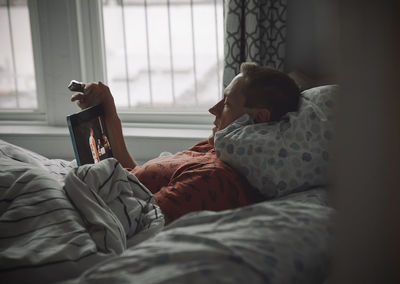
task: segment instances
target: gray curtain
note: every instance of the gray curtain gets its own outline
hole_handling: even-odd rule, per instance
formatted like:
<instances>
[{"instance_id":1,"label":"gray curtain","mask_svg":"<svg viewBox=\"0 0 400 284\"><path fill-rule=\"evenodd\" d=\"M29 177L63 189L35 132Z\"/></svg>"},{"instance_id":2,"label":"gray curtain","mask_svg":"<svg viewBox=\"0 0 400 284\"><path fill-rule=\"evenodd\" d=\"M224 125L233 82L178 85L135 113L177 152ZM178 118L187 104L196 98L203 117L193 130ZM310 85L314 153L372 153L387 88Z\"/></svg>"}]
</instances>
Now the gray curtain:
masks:
<instances>
[{"instance_id":1,"label":"gray curtain","mask_svg":"<svg viewBox=\"0 0 400 284\"><path fill-rule=\"evenodd\" d=\"M224 87L226 87L232 79L239 71L241 62L251 61L260 65L269 66L282 71L284 66L285 50L287 0L224 0L224 7L224 70L223 79Z\"/></svg>"}]
</instances>

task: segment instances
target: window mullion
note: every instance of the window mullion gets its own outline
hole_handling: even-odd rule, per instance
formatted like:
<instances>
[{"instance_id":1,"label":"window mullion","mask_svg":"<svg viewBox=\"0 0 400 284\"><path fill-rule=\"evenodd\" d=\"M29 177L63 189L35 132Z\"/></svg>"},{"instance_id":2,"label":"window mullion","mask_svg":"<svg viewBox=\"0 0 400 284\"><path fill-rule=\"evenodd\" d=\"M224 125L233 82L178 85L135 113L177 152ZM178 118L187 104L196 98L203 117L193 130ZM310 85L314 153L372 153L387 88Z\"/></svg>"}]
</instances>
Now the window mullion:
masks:
<instances>
[{"instance_id":1,"label":"window mullion","mask_svg":"<svg viewBox=\"0 0 400 284\"><path fill-rule=\"evenodd\" d=\"M102 6L101 1L93 0L89 0L85 1L77 1L77 16L78 26L80 58L82 74L82 80L87 82L100 81L106 81L106 68L103 26L102 11Z\"/></svg>"},{"instance_id":2,"label":"window mullion","mask_svg":"<svg viewBox=\"0 0 400 284\"><path fill-rule=\"evenodd\" d=\"M77 107L69 101L71 93L67 88L69 81L73 79L81 80L82 76L82 67L79 46L79 40L77 14L77 2L66 0L53 1L49 0L36 1L38 17L38 23L40 34L41 59L43 71L44 84L43 89L46 97L45 101L46 107L47 120L49 125L56 126L66 125L66 116L77 111Z\"/></svg>"},{"instance_id":3,"label":"window mullion","mask_svg":"<svg viewBox=\"0 0 400 284\"><path fill-rule=\"evenodd\" d=\"M129 63L128 56L127 44L126 33L126 26L125 15L124 0L121 0L121 8L122 24L123 40L123 44L124 52L123 50L125 61L125 71L127 90L127 96L128 106L131 107L131 100L130 81Z\"/></svg>"},{"instance_id":4,"label":"window mullion","mask_svg":"<svg viewBox=\"0 0 400 284\"><path fill-rule=\"evenodd\" d=\"M214 0L214 10L215 28L216 46L216 55L217 73L218 91L218 95L220 96L222 95L221 86L221 81L220 74L219 69L220 71L220 67L219 56L220 58L219 49L219 42L218 25L217 0Z\"/></svg>"},{"instance_id":5,"label":"window mullion","mask_svg":"<svg viewBox=\"0 0 400 284\"><path fill-rule=\"evenodd\" d=\"M15 50L13 33L12 28L11 13L10 4L10 0L7 0L7 6L8 22L9 32L11 49L12 59L13 72L14 84L15 92L17 107L18 108L20 107L19 96L18 84L17 75L17 69L15 59Z\"/></svg>"},{"instance_id":6,"label":"window mullion","mask_svg":"<svg viewBox=\"0 0 400 284\"><path fill-rule=\"evenodd\" d=\"M150 105L153 106L153 100L152 83L151 64L150 49L149 30L148 13L148 9L147 0L144 0L145 19L146 37L147 57L148 72L149 84L150 101Z\"/></svg>"},{"instance_id":7,"label":"window mullion","mask_svg":"<svg viewBox=\"0 0 400 284\"><path fill-rule=\"evenodd\" d=\"M168 32L169 48L170 60L171 80L171 85L173 102L174 106L176 104L175 85L174 71L173 52L172 47L173 49L172 40L171 21L170 1L171 0L167 0L167 5L168 25Z\"/></svg>"},{"instance_id":8,"label":"window mullion","mask_svg":"<svg viewBox=\"0 0 400 284\"><path fill-rule=\"evenodd\" d=\"M39 20L38 7L37 0L31 0L27 1L30 20L32 43L35 76L38 107L37 113L40 116L38 120L45 120L46 114L46 97L44 85L44 73L42 55L42 47L41 40L42 36L40 30Z\"/></svg>"},{"instance_id":9,"label":"window mullion","mask_svg":"<svg viewBox=\"0 0 400 284\"><path fill-rule=\"evenodd\" d=\"M190 12L191 20L192 40L192 45L193 63L193 67L194 85L194 89L195 103L196 107L199 103L198 100L198 88L196 62L196 57L195 38L194 18L194 15L193 0L191 0L190 3Z\"/></svg>"}]
</instances>

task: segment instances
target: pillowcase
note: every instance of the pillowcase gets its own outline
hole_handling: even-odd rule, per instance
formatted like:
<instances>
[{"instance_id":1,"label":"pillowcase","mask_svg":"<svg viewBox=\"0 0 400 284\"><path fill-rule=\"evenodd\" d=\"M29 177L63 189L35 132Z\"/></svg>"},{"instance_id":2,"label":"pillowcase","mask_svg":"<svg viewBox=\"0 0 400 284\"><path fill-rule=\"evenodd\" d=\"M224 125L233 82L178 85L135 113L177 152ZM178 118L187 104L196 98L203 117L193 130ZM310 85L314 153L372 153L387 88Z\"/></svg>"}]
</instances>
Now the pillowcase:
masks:
<instances>
[{"instance_id":1,"label":"pillowcase","mask_svg":"<svg viewBox=\"0 0 400 284\"><path fill-rule=\"evenodd\" d=\"M215 134L214 143L216 154L220 159L230 165L246 177L250 184L257 188L266 198L271 198L283 196L293 192L303 191L311 187L324 185L328 184L328 177L327 173L330 143L333 136L333 114L334 98L339 87L335 85L328 85L310 89L302 92L298 111L286 114L280 121L255 124L247 113L236 120L229 126Z\"/></svg>"}]
</instances>

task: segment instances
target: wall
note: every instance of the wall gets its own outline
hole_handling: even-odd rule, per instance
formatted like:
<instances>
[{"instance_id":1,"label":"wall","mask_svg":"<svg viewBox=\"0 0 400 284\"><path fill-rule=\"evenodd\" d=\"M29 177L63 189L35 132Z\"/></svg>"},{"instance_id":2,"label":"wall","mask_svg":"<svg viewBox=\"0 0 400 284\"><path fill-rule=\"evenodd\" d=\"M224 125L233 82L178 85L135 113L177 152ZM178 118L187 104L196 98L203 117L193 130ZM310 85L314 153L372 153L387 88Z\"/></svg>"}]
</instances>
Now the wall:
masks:
<instances>
[{"instance_id":1,"label":"wall","mask_svg":"<svg viewBox=\"0 0 400 284\"><path fill-rule=\"evenodd\" d=\"M332 190L338 210L335 254L333 283L345 284L350 283L400 283L399 263L400 247L400 128L399 109L400 103L399 86L400 64L400 19L398 13L400 9L400 1L382 1L340 0L341 8L339 18L342 29L340 47L340 79L341 91L337 105L337 114L335 184Z\"/></svg>"},{"instance_id":2,"label":"wall","mask_svg":"<svg viewBox=\"0 0 400 284\"><path fill-rule=\"evenodd\" d=\"M335 64L337 60L337 53L339 38L339 31L337 17L337 9L332 0L288 0L287 21L287 34L286 55L285 72L291 72L297 70L301 70L309 75L319 77L334 77L335 69Z\"/></svg>"}]
</instances>

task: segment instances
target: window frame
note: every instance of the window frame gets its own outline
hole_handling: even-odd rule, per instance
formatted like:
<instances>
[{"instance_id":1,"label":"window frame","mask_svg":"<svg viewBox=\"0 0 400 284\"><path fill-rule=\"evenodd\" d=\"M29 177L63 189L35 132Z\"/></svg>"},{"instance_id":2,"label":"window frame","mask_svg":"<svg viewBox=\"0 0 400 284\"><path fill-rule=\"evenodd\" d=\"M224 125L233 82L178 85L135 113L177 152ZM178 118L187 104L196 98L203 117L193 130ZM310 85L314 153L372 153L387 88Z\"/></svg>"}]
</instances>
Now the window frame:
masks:
<instances>
[{"instance_id":1,"label":"window frame","mask_svg":"<svg viewBox=\"0 0 400 284\"><path fill-rule=\"evenodd\" d=\"M66 126L66 121L65 116L69 114L77 111L73 104L66 104L69 100L70 92L66 91L67 80L63 78L71 78L71 74L75 74L80 77L82 73L80 65L80 56L78 48L77 25L77 6L75 1L62 0L58 1L44 0L27 0L31 26L32 48L33 51L37 98L38 102L37 109L2 109L0 115L0 121L1 125L31 125Z\"/></svg>"},{"instance_id":2,"label":"window frame","mask_svg":"<svg viewBox=\"0 0 400 284\"><path fill-rule=\"evenodd\" d=\"M3 125L6 121L35 122L52 126L66 126L65 115L78 111L77 107L73 104L68 105L66 98L71 94L66 88L61 91L59 85L66 85L68 80L79 79L86 82L101 81L107 83L107 79L103 24L102 1L95 0L81 1L58 0L57 3L65 8L57 11L52 10L55 1L49 0L28 0L28 6L31 26L32 40L37 92L38 108L34 110L0 110L0 120ZM178 128L185 128L204 129L212 124L212 117L206 112L153 112L149 111L133 112L118 110L121 119L124 124L135 125L141 125L145 127L157 127L161 125L174 125ZM63 34L63 43L68 43L69 47L62 46L61 51L57 46L57 42L62 38L57 38L56 34ZM56 69L59 74L58 80L51 80L53 73ZM61 24L57 21L67 19L66 23ZM61 62L69 62L64 67ZM51 14L60 13L59 17Z\"/></svg>"},{"instance_id":3,"label":"window frame","mask_svg":"<svg viewBox=\"0 0 400 284\"><path fill-rule=\"evenodd\" d=\"M27 1L27 6L30 19L30 24L32 43L32 49L34 65L35 77L36 88L37 104L37 109L17 109L13 108L9 109L1 109L0 116L0 121L33 121L44 122L46 119L45 102L46 98L45 98L43 86L44 86L44 79L42 69L42 60L40 40L33 40L40 38L40 34L38 18L39 18L37 8L37 0Z\"/></svg>"},{"instance_id":4,"label":"window frame","mask_svg":"<svg viewBox=\"0 0 400 284\"><path fill-rule=\"evenodd\" d=\"M122 110L118 110L118 113L123 123L133 125L140 125L144 127L159 127L157 126L168 124L177 128L190 128L205 129L212 124L213 118L206 112L179 112L179 113L168 111L170 112L153 112L149 111L131 112ZM91 33L100 40L101 45L97 50L94 45L91 49L89 48L90 43L87 44L85 50L90 53L95 54L100 58L102 58L102 66L93 66L94 70L102 68L101 69L103 73L93 76L90 81L96 81L96 78L102 78L105 83L107 83L106 58L105 45L104 41L103 12L102 1L91 0L87 1L82 1L81 11L89 10L84 13L92 19L91 26ZM94 15L93 11L98 11ZM94 59L93 62L97 62Z\"/></svg>"}]
</instances>

